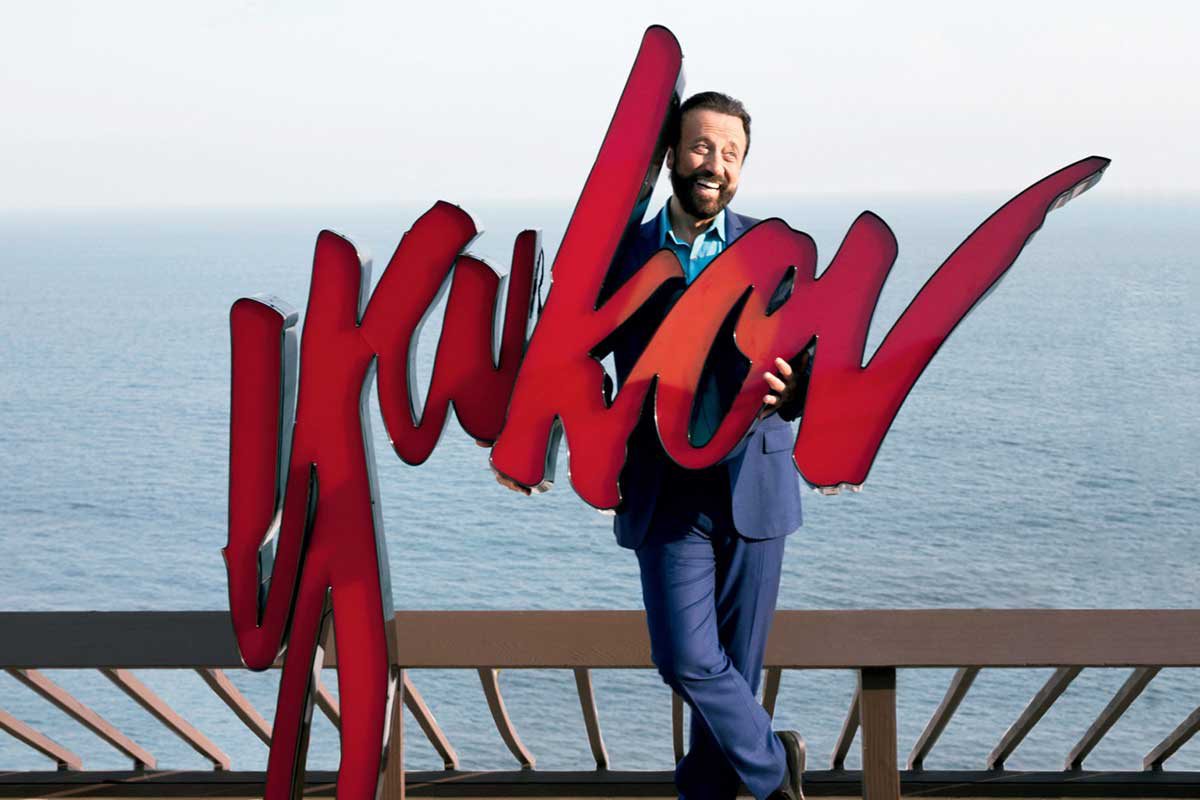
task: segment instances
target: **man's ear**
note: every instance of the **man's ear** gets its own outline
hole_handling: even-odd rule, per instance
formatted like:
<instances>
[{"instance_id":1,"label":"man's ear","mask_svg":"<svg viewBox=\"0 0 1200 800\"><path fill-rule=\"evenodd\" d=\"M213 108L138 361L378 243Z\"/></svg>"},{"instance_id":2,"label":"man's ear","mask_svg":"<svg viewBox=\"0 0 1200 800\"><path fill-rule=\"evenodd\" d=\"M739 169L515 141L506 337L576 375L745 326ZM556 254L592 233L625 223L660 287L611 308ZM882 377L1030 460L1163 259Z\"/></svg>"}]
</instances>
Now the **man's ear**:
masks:
<instances>
[{"instance_id":1,"label":"man's ear","mask_svg":"<svg viewBox=\"0 0 1200 800\"><path fill-rule=\"evenodd\" d=\"M665 165L668 170L674 170L674 148L668 148L666 152L666 160Z\"/></svg>"}]
</instances>

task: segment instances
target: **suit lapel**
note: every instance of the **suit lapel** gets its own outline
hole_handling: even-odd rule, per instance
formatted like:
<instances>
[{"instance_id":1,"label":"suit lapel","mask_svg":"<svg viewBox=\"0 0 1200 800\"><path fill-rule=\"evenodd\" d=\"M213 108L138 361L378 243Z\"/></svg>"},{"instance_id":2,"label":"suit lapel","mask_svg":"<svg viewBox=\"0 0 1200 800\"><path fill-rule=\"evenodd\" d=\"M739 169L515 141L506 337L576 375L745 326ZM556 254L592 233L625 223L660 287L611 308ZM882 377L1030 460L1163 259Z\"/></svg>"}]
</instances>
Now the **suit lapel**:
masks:
<instances>
[{"instance_id":1,"label":"suit lapel","mask_svg":"<svg viewBox=\"0 0 1200 800\"><path fill-rule=\"evenodd\" d=\"M747 226L747 218L736 213L726 209L725 225L726 243L731 244L743 233Z\"/></svg>"},{"instance_id":2,"label":"suit lapel","mask_svg":"<svg viewBox=\"0 0 1200 800\"><path fill-rule=\"evenodd\" d=\"M650 221L642 226L639 241L639 266L645 262L659 248L659 244L662 238L662 233L660 224L661 214L656 214Z\"/></svg>"}]
</instances>

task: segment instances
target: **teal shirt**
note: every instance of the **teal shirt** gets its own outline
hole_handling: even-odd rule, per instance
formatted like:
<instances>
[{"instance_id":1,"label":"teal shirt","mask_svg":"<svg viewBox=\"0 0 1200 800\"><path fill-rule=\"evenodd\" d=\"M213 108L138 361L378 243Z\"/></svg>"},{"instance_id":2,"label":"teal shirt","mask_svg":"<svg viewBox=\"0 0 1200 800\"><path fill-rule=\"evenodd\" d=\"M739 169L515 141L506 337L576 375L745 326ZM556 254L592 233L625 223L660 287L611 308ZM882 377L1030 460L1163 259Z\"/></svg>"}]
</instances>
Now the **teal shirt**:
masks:
<instances>
[{"instance_id":1,"label":"teal shirt","mask_svg":"<svg viewBox=\"0 0 1200 800\"><path fill-rule=\"evenodd\" d=\"M720 211L708 228L696 236L691 246L678 239L672 230L666 203L659 217L660 234L660 247L672 250L680 261L687 284L691 284L704 268L722 252L725 246L725 209ZM699 405L694 411L689 437L693 446L703 446L712 438L722 418L714 382L710 380L698 389Z\"/></svg>"},{"instance_id":2,"label":"teal shirt","mask_svg":"<svg viewBox=\"0 0 1200 800\"><path fill-rule=\"evenodd\" d=\"M708 227L696 237L691 245L679 240L672 230L668 212L668 204L664 204L659 220L660 232L660 248L671 249L677 256L682 266L687 284L692 283L702 270L721 253L725 246L725 209L721 210Z\"/></svg>"}]
</instances>

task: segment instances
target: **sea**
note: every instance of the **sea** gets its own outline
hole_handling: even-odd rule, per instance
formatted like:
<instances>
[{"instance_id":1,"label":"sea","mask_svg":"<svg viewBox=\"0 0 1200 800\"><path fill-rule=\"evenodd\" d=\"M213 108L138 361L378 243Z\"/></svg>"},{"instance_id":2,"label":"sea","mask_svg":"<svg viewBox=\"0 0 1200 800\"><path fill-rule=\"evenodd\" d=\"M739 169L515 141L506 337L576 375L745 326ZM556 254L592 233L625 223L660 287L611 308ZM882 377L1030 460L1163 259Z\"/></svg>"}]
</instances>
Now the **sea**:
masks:
<instances>
[{"instance_id":1,"label":"sea","mask_svg":"<svg viewBox=\"0 0 1200 800\"><path fill-rule=\"evenodd\" d=\"M1102 183L1049 217L1000 285L956 328L895 418L861 493L804 497L805 525L787 540L778 609L968 608L1198 608L1200 593L1200 198L1121 196ZM270 292L304 309L315 236L323 227L338 230L374 253L376 279L401 236L428 204L382 208L5 212L0 221L0 611L224 609L230 358L228 310L236 298ZM547 494L525 498L495 484L483 451L451 421L433 457L418 469L393 456L373 399L371 420L396 609L642 609L636 558L614 542L610 520L582 502L563 479ZM929 275L1008 195L980 194L762 197L738 205L741 213L779 217L814 236L823 268L860 211L871 209L892 225L900 252L876 310L866 353L871 353ZM595 671L596 701L612 769L671 769L671 693L653 669ZM571 671L505 669L499 679L511 719L542 770L593 767ZM987 755L1051 673L1051 669L990 669L980 675L925 764L932 769L983 768ZM517 768L498 734L474 670L416 670L410 674L467 770ZM1141 769L1141 758L1200 704L1200 670L1165 669L1086 760L1091 769ZM1085 669L1006 763L1012 769L1056 769L1129 673L1129 669ZM825 767L855 690L852 671L785 671L774 726L802 731L813 768ZM267 750L193 673L144 670L137 675L230 755L235 769L265 769ZM48 671L49 675L156 755L162 768L205 769L209 764L93 671ZM87 769L124 769L129 761L7 675L0 673L0 707L80 754ZM506 271L514 235L525 227L542 229L548 264L566 225L571 203L467 208L484 232L471 249ZM898 671L898 735L902 762L947 688L952 669ZM268 719L273 715L278 674L233 670L230 676ZM0 770L53 769L52 762L0 732ZM309 766L333 769L338 759L336 729L316 713ZM406 768L441 769L441 760L408 717ZM417 347L417 378L427 384L441 321L435 309ZM1167 768L1200 770L1200 736L1167 762ZM860 764L857 743L846 765Z\"/></svg>"}]
</instances>

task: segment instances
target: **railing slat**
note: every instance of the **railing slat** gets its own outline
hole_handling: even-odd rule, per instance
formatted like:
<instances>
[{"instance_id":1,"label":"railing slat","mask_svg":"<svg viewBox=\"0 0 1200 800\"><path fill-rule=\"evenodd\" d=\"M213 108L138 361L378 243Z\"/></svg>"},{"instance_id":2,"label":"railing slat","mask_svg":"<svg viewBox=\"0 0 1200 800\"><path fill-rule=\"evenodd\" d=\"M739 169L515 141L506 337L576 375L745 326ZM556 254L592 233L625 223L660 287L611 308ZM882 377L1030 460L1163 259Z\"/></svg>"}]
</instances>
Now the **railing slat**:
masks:
<instances>
[{"instance_id":1,"label":"railing slat","mask_svg":"<svg viewBox=\"0 0 1200 800\"><path fill-rule=\"evenodd\" d=\"M601 732L593 686L589 669L576 667L573 671L590 748L598 770L607 769L608 765L608 756Z\"/></svg>"},{"instance_id":2,"label":"railing slat","mask_svg":"<svg viewBox=\"0 0 1200 800\"><path fill-rule=\"evenodd\" d=\"M403 678L404 704L408 707L430 742L441 756L446 770L457 770L459 766L458 756L420 694L410 680L407 670L403 670Z\"/></svg>"},{"instance_id":3,"label":"railing slat","mask_svg":"<svg viewBox=\"0 0 1200 800\"><path fill-rule=\"evenodd\" d=\"M768 715L773 718L778 694L781 682L782 670L776 666L765 669L765 673L762 704Z\"/></svg>"},{"instance_id":4,"label":"railing slat","mask_svg":"<svg viewBox=\"0 0 1200 800\"><path fill-rule=\"evenodd\" d=\"M499 669L483 667L477 669L489 707L498 730L510 751L521 765L522 769L534 769L535 759L521 741L509 716L500 691L498 680Z\"/></svg>"},{"instance_id":5,"label":"railing slat","mask_svg":"<svg viewBox=\"0 0 1200 800\"><path fill-rule=\"evenodd\" d=\"M684 756L684 700L672 689L672 741L675 763L679 762Z\"/></svg>"},{"instance_id":6,"label":"railing slat","mask_svg":"<svg viewBox=\"0 0 1200 800\"><path fill-rule=\"evenodd\" d=\"M1031 700L1018 718L1003 736L1000 741L989 755L986 764L987 770L1001 770L1006 760L1074 679L1082 671L1082 667L1059 667L1051 676Z\"/></svg>"},{"instance_id":7,"label":"railing slat","mask_svg":"<svg viewBox=\"0 0 1200 800\"><path fill-rule=\"evenodd\" d=\"M81 758L75 753L4 711L0 708L0 729L8 733L23 743L55 761L57 766L58 770L80 770L82 766Z\"/></svg>"},{"instance_id":8,"label":"railing slat","mask_svg":"<svg viewBox=\"0 0 1200 800\"><path fill-rule=\"evenodd\" d=\"M157 764L155 757L134 742L108 721L36 669L8 669L8 673L107 743L133 760L134 769L155 768Z\"/></svg>"},{"instance_id":9,"label":"railing slat","mask_svg":"<svg viewBox=\"0 0 1200 800\"><path fill-rule=\"evenodd\" d=\"M1198 707L1157 746L1150 753L1146 755L1143 761L1143 770L1158 770L1162 768L1162 764L1200 730L1200 707Z\"/></svg>"},{"instance_id":10,"label":"railing slat","mask_svg":"<svg viewBox=\"0 0 1200 800\"><path fill-rule=\"evenodd\" d=\"M199 731L189 723L151 690L137 679L129 670L114 668L101 668L100 672L161 723L203 756L213 762L215 770L228 770L231 765L229 757Z\"/></svg>"},{"instance_id":11,"label":"railing slat","mask_svg":"<svg viewBox=\"0 0 1200 800\"><path fill-rule=\"evenodd\" d=\"M831 758L831 769L836 770L844 769L845 760L859 727L860 721L861 674L856 670L856 684L853 696Z\"/></svg>"},{"instance_id":12,"label":"railing slat","mask_svg":"<svg viewBox=\"0 0 1200 800\"><path fill-rule=\"evenodd\" d=\"M964 667L957 670L945 695L921 734L913 748L908 759L908 770L922 770L924 760L942 733L963 699L980 670L976 667Z\"/></svg>"},{"instance_id":13,"label":"railing slat","mask_svg":"<svg viewBox=\"0 0 1200 800\"><path fill-rule=\"evenodd\" d=\"M222 670L216 669L199 668L195 671L211 689L258 738L266 745L270 746L272 731L271 726L236 687Z\"/></svg>"},{"instance_id":14,"label":"railing slat","mask_svg":"<svg viewBox=\"0 0 1200 800\"><path fill-rule=\"evenodd\" d=\"M1082 770L1082 762L1140 694L1160 670L1155 667L1141 667L1134 670L1068 755L1064 769L1069 770Z\"/></svg>"},{"instance_id":15,"label":"railing slat","mask_svg":"<svg viewBox=\"0 0 1200 800\"><path fill-rule=\"evenodd\" d=\"M314 674L314 695L315 703L336 729L340 730L340 709L338 701L330 692L318 675Z\"/></svg>"}]
</instances>

